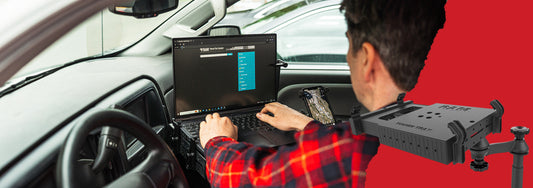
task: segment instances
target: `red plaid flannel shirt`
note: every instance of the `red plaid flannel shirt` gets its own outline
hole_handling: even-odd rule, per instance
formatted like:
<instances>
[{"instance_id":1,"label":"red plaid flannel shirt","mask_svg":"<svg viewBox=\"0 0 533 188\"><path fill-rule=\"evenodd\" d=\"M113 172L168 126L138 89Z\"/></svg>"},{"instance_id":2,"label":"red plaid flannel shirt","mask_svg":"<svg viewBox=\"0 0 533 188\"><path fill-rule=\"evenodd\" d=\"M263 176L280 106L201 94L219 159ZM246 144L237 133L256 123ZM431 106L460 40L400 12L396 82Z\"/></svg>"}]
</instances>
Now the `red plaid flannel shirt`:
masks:
<instances>
[{"instance_id":1,"label":"red plaid flannel shirt","mask_svg":"<svg viewBox=\"0 0 533 188\"><path fill-rule=\"evenodd\" d=\"M216 137L208 141L205 149L207 177L212 187L331 187L364 187L365 183L367 166L372 158L377 152L379 145L378 138L368 135L352 135L349 124L343 124L331 127L324 126L317 121L312 121L304 129L295 134L296 143L275 148L255 146L244 142L239 142L227 137Z\"/></svg>"}]
</instances>

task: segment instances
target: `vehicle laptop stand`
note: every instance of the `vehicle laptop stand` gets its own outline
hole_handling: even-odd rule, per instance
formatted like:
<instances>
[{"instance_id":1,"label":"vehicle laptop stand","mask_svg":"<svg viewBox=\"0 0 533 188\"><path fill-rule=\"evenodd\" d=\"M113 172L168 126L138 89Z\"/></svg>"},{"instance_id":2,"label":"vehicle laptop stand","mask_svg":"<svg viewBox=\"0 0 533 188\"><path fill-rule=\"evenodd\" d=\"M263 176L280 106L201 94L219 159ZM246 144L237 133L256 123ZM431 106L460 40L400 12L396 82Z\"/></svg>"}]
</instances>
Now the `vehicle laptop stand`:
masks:
<instances>
[{"instance_id":1,"label":"vehicle laptop stand","mask_svg":"<svg viewBox=\"0 0 533 188\"><path fill-rule=\"evenodd\" d=\"M281 131L257 119L255 115L268 103L277 101L279 70L276 59L276 34L261 34L259 35L246 35L186 38L179 38L173 39L173 59L175 106L174 123L179 126L180 134L179 152L188 162L186 168L195 170L205 177L205 159L203 155L203 150L199 143L198 135L200 122L205 120L206 115L216 112L231 119L234 124L239 127L238 141L248 142L255 145L276 146L294 143L293 132Z\"/></svg>"}]
</instances>

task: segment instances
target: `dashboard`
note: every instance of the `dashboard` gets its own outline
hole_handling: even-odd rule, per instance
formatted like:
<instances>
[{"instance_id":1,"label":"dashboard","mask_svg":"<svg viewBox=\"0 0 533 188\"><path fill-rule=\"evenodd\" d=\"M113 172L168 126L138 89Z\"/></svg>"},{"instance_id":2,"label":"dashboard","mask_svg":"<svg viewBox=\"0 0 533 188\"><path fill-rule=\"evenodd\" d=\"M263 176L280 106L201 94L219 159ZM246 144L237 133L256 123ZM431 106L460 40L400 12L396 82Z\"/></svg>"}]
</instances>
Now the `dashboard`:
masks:
<instances>
[{"instance_id":1,"label":"dashboard","mask_svg":"<svg viewBox=\"0 0 533 188\"><path fill-rule=\"evenodd\" d=\"M35 100L32 103L38 110L40 106L54 106L55 109L42 110L37 114L32 114L31 108L18 106L9 109L1 108L2 113L13 114L14 117L26 116L31 118L19 118L10 122L14 122L19 126L32 126L33 130L44 130L40 132L27 131L22 134L27 136L13 138L14 143L30 145L27 150L20 151L15 148L4 148L14 152L12 156L17 163L1 165L0 187L56 187L55 178L55 169L57 157L59 150L72 126L85 118L92 113L104 109L115 108L124 110L133 114L148 123L156 133L164 138L171 139L172 127L165 99L165 90L167 96L172 96L172 74L170 56L161 56L149 58L113 58L96 60L78 64L68 67L23 88L18 92L3 98L2 103L8 103L12 100L33 100L25 95L26 90L35 89L30 87L39 87L41 92L39 98L44 100ZM144 145L128 134L124 132L123 142L129 166L135 166L141 162L146 155ZM80 154L80 158L93 158L96 154L99 134L99 130L94 130L89 136L85 145ZM121 172L110 172L100 179L108 180L121 174ZM168 143L172 143L172 140L164 140ZM42 138L36 141L31 138ZM21 179L15 177L26 177Z\"/></svg>"}]
</instances>

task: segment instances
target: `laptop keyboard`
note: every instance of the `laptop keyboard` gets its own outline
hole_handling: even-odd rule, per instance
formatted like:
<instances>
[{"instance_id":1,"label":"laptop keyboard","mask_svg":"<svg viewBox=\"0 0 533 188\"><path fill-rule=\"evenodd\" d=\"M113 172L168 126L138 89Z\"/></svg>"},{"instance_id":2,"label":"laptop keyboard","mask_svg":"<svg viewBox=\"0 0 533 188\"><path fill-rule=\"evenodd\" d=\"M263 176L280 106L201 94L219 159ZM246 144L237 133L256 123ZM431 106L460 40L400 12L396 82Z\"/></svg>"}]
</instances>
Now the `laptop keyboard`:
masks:
<instances>
[{"instance_id":1,"label":"laptop keyboard","mask_svg":"<svg viewBox=\"0 0 533 188\"><path fill-rule=\"evenodd\" d=\"M241 114L231 117L230 118L235 125L240 129L238 130L245 129L249 129L253 131L264 130L268 130L270 131L276 129L268 124L257 119L256 115L255 114L257 113L252 113L250 114Z\"/></svg>"},{"instance_id":2,"label":"laptop keyboard","mask_svg":"<svg viewBox=\"0 0 533 188\"><path fill-rule=\"evenodd\" d=\"M249 114L242 114L234 115L229 117L235 126L236 125L239 129L239 137L247 136L255 132L266 131L273 131L277 129L266 123L259 120L255 115L257 113L251 113ZM199 134L199 124L202 122L200 121L189 121L182 124L183 127L190 133L191 133L194 138L198 138Z\"/></svg>"}]
</instances>

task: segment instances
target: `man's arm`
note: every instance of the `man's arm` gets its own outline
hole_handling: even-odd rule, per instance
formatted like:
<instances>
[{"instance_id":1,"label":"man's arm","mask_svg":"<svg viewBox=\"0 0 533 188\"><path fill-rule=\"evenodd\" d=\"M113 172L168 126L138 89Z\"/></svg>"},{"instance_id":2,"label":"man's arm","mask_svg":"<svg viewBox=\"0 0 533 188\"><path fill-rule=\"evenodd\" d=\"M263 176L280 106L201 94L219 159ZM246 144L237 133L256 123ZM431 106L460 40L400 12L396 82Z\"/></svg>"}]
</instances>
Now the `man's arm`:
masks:
<instances>
[{"instance_id":1,"label":"man's arm","mask_svg":"<svg viewBox=\"0 0 533 188\"><path fill-rule=\"evenodd\" d=\"M297 145L283 146L280 150L268 147L260 147L245 143L241 143L237 142L237 127L226 117L221 117L217 112L212 115L207 115L206 120L200 124L200 141L205 150L207 164L206 165L208 179L214 187L242 185L260 185L265 182L272 181L263 178L269 177L262 173L272 172L272 167L281 170L283 167L279 165L287 163L290 157L288 154L298 149ZM261 112L257 114L257 118L281 130L301 130L309 123L314 120L280 103L271 103L265 105ZM287 156L282 156L282 154L287 154ZM284 161L280 158L286 158Z\"/></svg>"},{"instance_id":2,"label":"man's arm","mask_svg":"<svg viewBox=\"0 0 533 188\"><path fill-rule=\"evenodd\" d=\"M216 125L215 122L222 122L217 114L206 118L207 122L201 124L200 139L205 148L206 160L206 171L207 177L212 187L263 186L315 186L319 185L328 186L339 186L348 187L352 184L357 185L364 184L366 166L375 153L369 153L364 151L376 151L378 143L376 137L372 138L365 136L353 136L347 125L332 127L325 127L317 121L312 121L301 126L303 130L286 122L297 123L298 119L308 121L307 117L298 117L298 112L278 103L270 103L257 117L283 130L301 130L295 134L296 143L273 148L256 146L246 143L237 142L235 138L230 136L234 126L227 125ZM229 129L216 129L220 130L230 130L225 135L210 137L212 129L207 129L210 125L227 127ZM266 115L267 111L275 116ZM206 137L211 139L205 141Z\"/></svg>"},{"instance_id":3,"label":"man's arm","mask_svg":"<svg viewBox=\"0 0 533 188\"><path fill-rule=\"evenodd\" d=\"M341 125L333 127L325 127L317 121L311 121L304 129L295 134L296 143L275 148L255 146L244 142L238 142L231 138L222 136L211 139L205 146L206 166L207 178L213 187L259 187L263 186L270 187L282 186L293 187L333 186L342 187L364 187L367 166L377 150L378 143L377 138L365 135L352 136L348 125Z\"/></svg>"},{"instance_id":4,"label":"man's arm","mask_svg":"<svg viewBox=\"0 0 533 188\"><path fill-rule=\"evenodd\" d=\"M292 131L294 130L299 131L304 129L306 125L314 119L304 115L297 111L287 106L277 102L273 102L275 103L270 103L265 105L265 106L257 116L258 119L267 123L281 130L286 131Z\"/></svg>"},{"instance_id":5,"label":"man's arm","mask_svg":"<svg viewBox=\"0 0 533 188\"><path fill-rule=\"evenodd\" d=\"M280 173L285 168L283 164L289 164L288 161L280 160L282 158L286 158L286 156L281 156L281 154L289 152L295 148L288 146L279 151L273 148L256 146L243 142L239 142L227 137L216 137L208 142L205 149L206 162L206 175L212 187L238 187L254 185L254 186L269 185L276 185L280 186L283 182L275 183L271 181L279 181Z\"/></svg>"}]
</instances>

